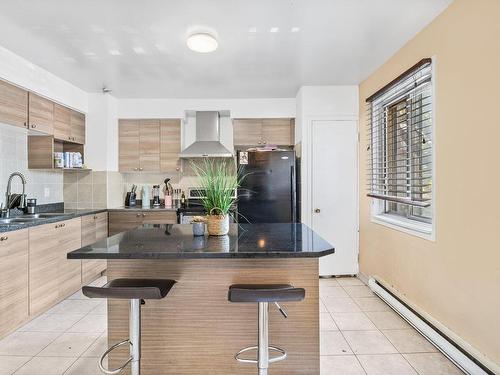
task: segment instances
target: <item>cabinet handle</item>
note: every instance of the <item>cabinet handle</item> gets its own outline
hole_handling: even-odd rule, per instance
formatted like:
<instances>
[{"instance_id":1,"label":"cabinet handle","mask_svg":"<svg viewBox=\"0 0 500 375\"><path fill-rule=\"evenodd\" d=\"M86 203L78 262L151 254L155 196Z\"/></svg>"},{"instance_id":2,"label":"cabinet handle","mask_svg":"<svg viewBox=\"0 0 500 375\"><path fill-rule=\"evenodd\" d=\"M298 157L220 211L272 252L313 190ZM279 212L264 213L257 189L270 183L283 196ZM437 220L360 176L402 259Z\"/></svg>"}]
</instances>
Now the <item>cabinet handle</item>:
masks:
<instances>
[{"instance_id":1,"label":"cabinet handle","mask_svg":"<svg viewBox=\"0 0 500 375\"><path fill-rule=\"evenodd\" d=\"M263 144L267 144L267 141L263 141Z\"/></svg>"},{"instance_id":2,"label":"cabinet handle","mask_svg":"<svg viewBox=\"0 0 500 375\"><path fill-rule=\"evenodd\" d=\"M26 122L24 122L24 127L29 127L29 124Z\"/></svg>"},{"instance_id":3,"label":"cabinet handle","mask_svg":"<svg viewBox=\"0 0 500 375\"><path fill-rule=\"evenodd\" d=\"M139 213L135 215L138 217L140 217L142 215Z\"/></svg>"},{"instance_id":4,"label":"cabinet handle","mask_svg":"<svg viewBox=\"0 0 500 375\"><path fill-rule=\"evenodd\" d=\"M258 143L259 145L263 143L261 142L260 140Z\"/></svg>"},{"instance_id":5,"label":"cabinet handle","mask_svg":"<svg viewBox=\"0 0 500 375\"><path fill-rule=\"evenodd\" d=\"M146 214L143 213L142 216L145 217L146 217Z\"/></svg>"},{"instance_id":6,"label":"cabinet handle","mask_svg":"<svg viewBox=\"0 0 500 375\"><path fill-rule=\"evenodd\" d=\"M8 237L6 236L2 236L1 238L0 236L0 241L4 241L8 240Z\"/></svg>"},{"instance_id":7,"label":"cabinet handle","mask_svg":"<svg viewBox=\"0 0 500 375\"><path fill-rule=\"evenodd\" d=\"M134 171L137 171L139 169L137 168L133 168Z\"/></svg>"},{"instance_id":8,"label":"cabinet handle","mask_svg":"<svg viewBox=\"0 0 500 375\"><path fill-rule=\"evenodd\" d=\"M32 128L36 128L36 124L32 124L31 126Z\"/></svg>"},{"instance_id":9,"label":"cabinet handle","mask_svg":"<svg viewBox=\"0 0 500 375\"><path fill-rule=\"evenodd\" d=\"M144 170L142 169L144 168L139 168L140 171Z\"/></svg>"}]
</instances>

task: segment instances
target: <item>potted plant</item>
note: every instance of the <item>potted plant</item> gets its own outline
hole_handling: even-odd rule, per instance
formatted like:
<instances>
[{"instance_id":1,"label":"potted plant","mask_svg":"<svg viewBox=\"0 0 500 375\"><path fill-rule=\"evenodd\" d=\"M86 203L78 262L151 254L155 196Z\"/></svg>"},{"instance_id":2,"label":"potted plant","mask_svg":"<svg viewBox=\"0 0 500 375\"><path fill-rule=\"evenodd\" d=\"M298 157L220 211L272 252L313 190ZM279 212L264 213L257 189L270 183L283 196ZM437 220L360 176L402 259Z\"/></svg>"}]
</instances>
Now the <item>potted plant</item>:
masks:
<instances>
[{"instance_id":1,"label":"potted plant","mask_svg":"<svg viewBox=\"0 0 500 375\"><path fill-rule=\"evenodd\" d=\"M243 178L237 169L233 159L212 159L206 158L199 162L191 162L192 168L199 180L199 186L205 193L202 199L202 203L208 214L207 220L207 224L209 235L214 235L218 236L225 235L229 232L229 221L230 211L236 200L235 192L239 186Z\"/></svg>"}]
</instances>

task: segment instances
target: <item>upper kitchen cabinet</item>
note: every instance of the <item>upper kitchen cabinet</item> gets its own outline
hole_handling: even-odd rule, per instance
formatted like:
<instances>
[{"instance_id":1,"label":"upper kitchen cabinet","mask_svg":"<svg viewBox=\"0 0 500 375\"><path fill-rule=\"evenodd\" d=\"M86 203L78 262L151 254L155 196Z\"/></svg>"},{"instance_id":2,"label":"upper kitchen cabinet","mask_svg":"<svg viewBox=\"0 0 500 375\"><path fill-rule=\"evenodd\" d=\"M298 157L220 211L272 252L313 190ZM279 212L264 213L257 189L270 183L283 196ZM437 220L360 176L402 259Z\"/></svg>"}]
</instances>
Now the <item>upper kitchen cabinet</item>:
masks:
<instances>
[{"instance_id":1,"label":"upper kitchen cabinet","mask_svg":"<svg viewBox=\"0 0 500 375\"><path fill-rule=\"evenodd\" d=\"M79 144L85 144L86 129L85 118L86 120L85 114L72 110L71 109L70 126L70 141Z\"/></svg>"},{"instance_id":2,"label":"upper kitchen cabinet","mask_svg":"<svg viewBox=\"0 0 500 375\"><path fill-rule=\"evenodd\" d=\"M58 140L80 144L85 144L85 115L83 114L65 107L58 104L54 104L54 138Z\"/></svg>"},{"instance_id":3,"label":"upper kitchen cabinet","mask_svg":"<svg viewBox=\"0 0 500 375\"><path fill-rule=\"evenodd\" d=\"M53 134L55 139L63 141L71 141L71 132L70 128L71 116L71 110L65 107L58 104L54 104L54 129Z\"/></svg>"},{"instance_id":4,"label":"upper kitchen cabinet","mask_svg":"<svg viewBox=\"0 0 500 375\"><path fill-rule=\"evenodd\" d=\"M0 80L0 123L4 123L20 127L27 127L28 121L28 93L27 91Z\"/></svg>"},{"instance_id":5,"label":"upper kitchen cabinet","mask_svg":"<svg viewBox=\"0 0 500 375\"><path fill-rule=\"evenodd\" d=\"M29 97L28 114L28 119L29 129L51 135L54 133L54 103L48 99L42 97L31 92L30 92L28 96Z\"/></svg>"},{"instance_id":6,"label":"upper kitchen cabinet","mask_svg":"<svg viewBox=\"0 0 500 375\"><path fill-rule=\"evenodd\" d=\"M119 170L122 172L132 172L139 171L140 162L139 159L140 146L139 129L140 120L119 120Z\"/></svg>"},{"instance_id":7,"label":"upper kitchen cabinet","mask_svg":"<svg viewBox=\"0 0 500 375\"><path fill-rule=\"evenodd\" d=\"M294 145L294 119L285 119L280 118L276 119L262 119L262 138L264 144L285 145Z\"/></svg>"},{"instance_id":8,"label":"upper kitchen cabinet","mask_svg":"<svg viewBox=\"0 0 500 375\"><path fill-rule=\"evenodd\" d=\"M181 124L179 119L172 119L168 120L160 120L160 170L163 172L167 172L178 171L180 168L181 137Z\"/></svg>"},{"instance_id":9,"label":"upper kitchen cabinet","mask_svg":"<svg viewBox=\"0 0 500 375\"><path fill-rule=\"evenodd\" d=\"M168 172L179 170L180 136L180 120L140 119L142 120L119 120L119 170L122 172Z\"/></svg>"},{"instance_id":10,"label":"upper kitchen cabinet","mask_svg":"<svg viewBox=\"0 0 500 375\"><path fill-rule=\"evenodd\" d=\"M278 118L274 119L234 119L233 123L234 145L263 145L270 144L287 146L285 145L294 145L294 119L284 118Z\"/></svg>"},{"instance_id":11,"label":"upper kitchen cabinet","mask_svg":"<svg viewBox=\"0 0 500 375\"><path fill-rule=\"evenodd\" d=\"M160 169L160 120L140 120L139 127L139 170L147 172L158 172Z\"/></svg>"},{"instance_id":12,"label":"upper kitchen cabinet","mask_svg":"<svg viewBox=\"0 0 500 375\"><path fill-rule=\"evenodd\" d=\"M233 119L233 131L234 145L253 145L262 144L262 119Z\"/></svg>"}]
</instances>

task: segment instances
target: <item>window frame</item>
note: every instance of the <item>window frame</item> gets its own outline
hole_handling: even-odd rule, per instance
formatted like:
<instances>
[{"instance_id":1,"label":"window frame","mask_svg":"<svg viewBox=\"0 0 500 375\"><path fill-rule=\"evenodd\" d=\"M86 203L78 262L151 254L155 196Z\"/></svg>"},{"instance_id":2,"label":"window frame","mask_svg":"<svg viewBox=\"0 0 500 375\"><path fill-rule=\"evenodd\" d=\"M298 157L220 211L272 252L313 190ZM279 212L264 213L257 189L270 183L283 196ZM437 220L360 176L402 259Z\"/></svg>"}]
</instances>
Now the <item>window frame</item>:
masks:
<instances>
[{"instance_id":1,"label":"window frame","mask_svg":"<svg viewBox=\"0 0 500 375\"><path fill-rule=\"evenodd\" d=\"M432 162L432 183L431 218L430 222L420 217L415 217L410 214L405 216L388 212L386 212L386 207L389 202L382 199L371 198L371 222L377 224L385 226L395 230L428 240L435 241L436 237L436 164L435 162L436 158L436 96L436 58L432 56L431 67L431 105L432 113L431 120L432 124L431 128L432 140L431 158ZM385 107L400 102L410 95L404 94L399 97L383 105ZM379 150L372 150L370 146L370 152L373 153L374 160L378 158Z\"/></svg>"}]
</instances>

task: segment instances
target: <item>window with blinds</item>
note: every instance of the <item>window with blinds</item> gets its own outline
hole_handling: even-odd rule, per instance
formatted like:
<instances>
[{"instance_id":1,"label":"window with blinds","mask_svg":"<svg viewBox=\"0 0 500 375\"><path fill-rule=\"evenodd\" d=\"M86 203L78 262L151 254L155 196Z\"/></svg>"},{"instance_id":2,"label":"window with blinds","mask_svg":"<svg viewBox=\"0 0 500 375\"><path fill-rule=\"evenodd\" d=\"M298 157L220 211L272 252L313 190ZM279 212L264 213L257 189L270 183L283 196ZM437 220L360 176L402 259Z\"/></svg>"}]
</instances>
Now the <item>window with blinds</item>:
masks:
<instances>
[{"instance_id":1,"label":"window with blinds","mask_svg":"<svg viewBox=\"0 0 500 375\"><path fill-rule=\"evenodd\" d=\"M408 219L429 223L432 221L433 148L432 129L433 110L432 59L424 59L373 95L367 99L368 110L369 160L368 195L377 201L378 214L391 214Z\"/></svg>"}]
</instances>

